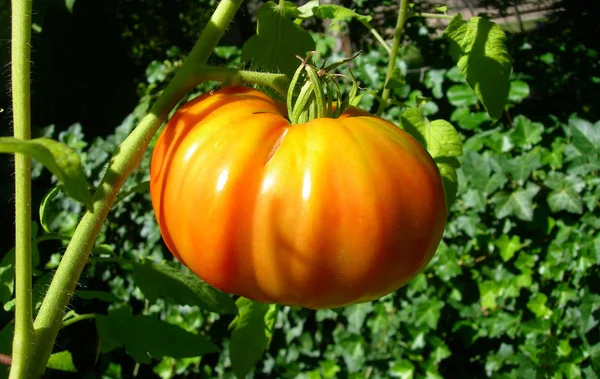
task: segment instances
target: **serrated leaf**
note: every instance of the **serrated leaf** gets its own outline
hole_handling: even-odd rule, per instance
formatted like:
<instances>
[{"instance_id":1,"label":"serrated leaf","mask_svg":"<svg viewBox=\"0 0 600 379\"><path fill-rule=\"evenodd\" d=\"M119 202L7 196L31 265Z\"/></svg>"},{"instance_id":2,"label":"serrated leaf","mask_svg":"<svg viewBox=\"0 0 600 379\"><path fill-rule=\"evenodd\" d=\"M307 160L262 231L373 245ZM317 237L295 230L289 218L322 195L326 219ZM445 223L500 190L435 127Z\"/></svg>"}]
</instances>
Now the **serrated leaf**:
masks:
<instances>
[{"instance_id":1,"label":"serrated leaf","mask_svg":"<svg viewBox=\"0 0 600 379\"><path fill-rule=\"evenodd\" d=\"M506 45L506 36L500 27L489 20L479 17L473 17L468 22L462 19L462 15L458 14L451 20L443 35L450 40L453 54L461 73L465 78L493 119L499 119L505 107L509 91L509 82L512 66Z\"/></svg>"},{"instance_id":2,"label":"serrated leaf","mask_svg":"<svg viewBox=\"0 0 600 379\"><path fill-rule=\"evenodd\" d=\"M504 234L498 239L494 243L498 248L502 259L505 263L512 258L515 254L517 252L521 249L521 244L519 236L512 236L510 239L508 235Z\"/></svg>"},{"instance_id":3,"label":"serrated leaf","mask_svg":"<svg viewBox=\"0 0 600 379\"><path fill-rule=\"evenodd\" d=\"M553 190L548 196L547 201L552 212L566 211L572 213L579 214L583 212L583 202L580 193L585 187L585 182L577 176L573 175L566 176L562 173L558 172L551 172L548 177L544 182L546 186Z\"/></svg>"},{"instance_id":4,"label":"serrated leaf","mask_svg":"<svg viewBox=\"0 0 600 379\"><path fill-rule=\"evenodd\" d=\"M258 303L242 297L235 302L238 308L238 314L234 320L230 323L231 335L231 341L229 347L229 351L233 370L238 378L245 378L267 349L271 340L277 312L277 306Z\"/></svg>"},{"instance_id":5,"label":"serrated leaf","mask_svg":"<svg viewBox=\"0 0 600 379\"><path fill-rule=\"evenodd\" d=\"M24 154L40 163L54 174L59 181L64 185L65 192L74 199L83 203L89 209L93 209L92 197L88 187L87 179L79 156L73 149L62 143L45 137L29 140L21 140L10 137L0 137L0 153L19 153Z\"/></svg>"},{"instance_id":6,"label":"serrated leaf","mask_svg":"<svg viewBox=\"0 0 600 379\"><path fill-rule=\"evenodd\" d=\"M402 128L418 140L425 148L433 158L440 172L444 185L446 196L447 205L449 208L455 199L458 186L458 180L456 170L460 167L460 163L458 159L462 154L462 147L459 135L455 128L448 122L444 120L435 120L430 122L423 114L421 110L417 108L409 108L403 114L400 119Z\"/></svg>"},{"instance_id":7,"label":"serrated leaf","mask_svg":"<svg viewBox=\"0 0 600 379\"><path fill-rule=\"evenodd\" d=\"M100 342L99 347L99 352L106 353L120 347L124 348L131 357L139 363L148 364L152 362L152 358L159 359L166 356L176 358L196 357L219 351L218 347L203 336L191 333L175 325L161 321L153 316L133 316L129 307L122 307L109 312L108 316L96 315L96 326Z\"/></svg>"},{"instance_id":8,"label":"serrated leaf","mask_svg":"<svg viewBox=\"0 0 600 379\"><path fill-rule=\"evenodd\" d=\"M330 4L326 4L313 8L313 12L315 16L324 19L332 19L332 24L348 20L354 18L364 24L370 22L372 18L371 16L361 15L357 13L352 10L339 5Z\"/></svg>"},{"instance_id":9,"label":"serrated leaf","mask_svg":"<svg viewBox=\"0 0 600 379\"><path fill-rule=\"evenodd\" d=\"M268 1L260 7L257 17L257 34L251 37L244 45L242 49L242 60L250 62L255 66L266 71L281 72L291 78L296 70L300 63L296 55L303 57L310 51L315 50L316 45L309 32L301 28L293 22L292 17L281 10L278 4Z\"/></svg>"},{"instance_id":10,"label":"serrated leaf","mask_svg":"<svg viewBox=\"0 0 600 379\"><path fill-rule=\"evenodd\" d=\"M63 351L61 352L52 354L48 361L47 368L63 371L70 372L78 372L74 364L71 353L68 351Z\"/></svg>"},{"instance_id":11,"label":"serrated leaf","mask_svg":"<svg viewBox=\"0 0 600 379\"><path fill-rule=\"evenodd\" d=\"M524 221L533 221L533 199L539 191L540 187L532 183L529 183L526 189L519 189L511 193L501 192L495 194L492 199L495 204L495 215L500 219L511 216L514 216Z\"/></svg>"},{"instance_id":12,"label":"serrated leaf","mask_svg":"<svg viewBox=\"0 0 600 379\"><path fill-rule=\"evenodd\" d=\"M318 6L319 6L319 0L311 0L309 1L308 1L303 5L297 8L297 9L299 13L296 17L304 19L307 18L313 17L314 15L313 9Z\"/></svg>"},{"instance_id":13,"label":"serrated leaf","mask_svg":"<svg viewBox=\"0 0 600 379\"><path fill-rule=\"evenodd\" d=\"M406 84L406 79L400 68L396 67L393 71L392 74L389 79L386 83L385 88L390 89L400 88Z\"/></svg>"},{"instance_id":14,"label":"serrated leaf","mask_svg":"<svg viewBox=\"0 0 600 379\"><path fill-rule=\"evenodd\" d=\"M178 304L185 305L196 306L213 312L227 314L235 314L237 310L236 306L230 296L212 287L187 270L183 271L172 267L165 263L161 264L149 263L133 263L133 274L136 283L144 294L150 301L154 302L158 299L164 297Z\"/></svg>"},{"instance_id":15,"label":"serrated leaf","mask_svg":"<svg viewBox=\"0 0 600 379\"><path fill-rule=\"evenodd\" d=\"M514 128L510 135L512 143L516 146L523 149L530 149L541 141L544 128L543 124L535 122L533 122L523 115L519 115L514 118L513 123Z\"/></svg>"},{"instance_id":16,"label":"serrated leaf","mask_svg":"<svg viewBox=\"0 0 600 379\"><path fill-rule=\"evenodd\" d=\"M536 148L524 154L514 157L508 156L501 160L502 167L511 175L513 180L520 182L523 182L529 178L534 170L536 170L542 166L541 159L541 151L539 147Z\"/></svg>"}]
</instances>

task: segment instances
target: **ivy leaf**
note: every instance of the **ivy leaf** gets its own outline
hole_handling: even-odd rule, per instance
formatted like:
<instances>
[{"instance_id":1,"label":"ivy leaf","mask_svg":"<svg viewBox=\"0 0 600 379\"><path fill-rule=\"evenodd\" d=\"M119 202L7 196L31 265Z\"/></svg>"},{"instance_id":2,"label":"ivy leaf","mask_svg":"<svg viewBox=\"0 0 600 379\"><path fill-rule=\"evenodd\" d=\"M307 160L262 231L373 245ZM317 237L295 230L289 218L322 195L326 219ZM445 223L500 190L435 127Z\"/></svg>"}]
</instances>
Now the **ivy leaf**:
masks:
<instances>
[{"instance_id":1,"label":"ivy leaf","mask_svg":"<svg viewBox=\"0 0 600 379\"><path fill-rule=\"evenodd\" d=\"M196 357L219 351L218 347L204 337L187 331L175 325L161 321L153 316L133 316L129 307L123 307L110 311L108 316L100 315L96 316L96 326L100 342L99 347L99 352L106 353L120 347L125 348L128 354L139 363L148 364L152 362L151 358L160 359L165 356L176 358Z\"/></svg>"},{"instance_id":2,"label":"ivy leaf","mask_svg":"<svg viewBox=\"0 0 600 379\"><path fill-rule=\"evenodd\" d=\"M78 372L74 364L72 356L69 351L63 351L61 352L52 354L49 359L47 364L47 368L63 371L70 372Z\"/></svg>"},{"instance_id":3,"label":"ivy leaf","mask_svg":"<svg viewBox=\"0 0 600 379\"><path fill-rule=\"evenodd\" d=\"M510 81L510 85L508 97L511 102L519 103L529 96L530 92L530 87L526 82L518 80Z\"/></svg>"},{"instance_id":4,"label":"ivy leaf","mask_svg":"<svg viewBox=\"0 0 600 379\"><path fill-rule=\"evenodd\" d=\"M509 92L509 82L512 66L506 45L506 36L500 27L487 19L479 17L473 17L468 22L462 19L461 15L457 14L450 22L443 35L450 40L453 54L461 73L465 78L493 119L498 119L504 110Z\"/></svg>"},{"instance_id":5,"label":"ivy leaf","mask_svg":"<svg viewBox=\"0 0 600 379\"><path fill-rule=\"evenodd\" d=\"M458 180L456 170L461 166L458 158L463 154L460 138L455 128L448 122L444 120L435 120L430 122L423 114L419 108L409 108L403 114L400 119L402 128L417 139L425 148L433 158L441 174L444 185L448 208L454 202L458 186Z\"/></svg>"},{"instance_id":6,"label":"ivy leaf","mask_svg":"<svg viewBox=\"0 0 600 379\"><path fill-rule=\"evenodd\" d=\"M518 114L513 121L514 129L510 134L510 138L513 144L518 147L524 149L529 149L541 142L544 129L543 124L535 122L533 122L526 117Z\"/></svg>"},{"instance_id":7,"label":"ivy leaf","mask_svg":"<svg viewBox=\"0 0 600 379\"><path fill-rule=\"evenodd\" d=\"M65 192L74 199L84 204L89 209L93 209L92 197L88 188L88 184L79 155L73 149L62 143L45 137L29 140L21 140L10 137L0 137L0 153L21 153L35 160L51 171L64 186Z\"/></svg>"},{"instance_id":8,"label":"ivy leaf","mask_svg":"<svg viewBox=\"0 0 600 379\"><path fill-rule=\"evenodd\" d=\"M207 284L187 270L182 271L165 264L143 263L133 263L133 274L136 283L144 294L150 301L154 302L158 299L164 297L171 300L177 304L195 306L217 313L228 314L235 314L237 310L235 304L229 295L219 291Z\"/></svg>"},{"instance_id":9,"label":"ivy leaf","mask_svg":"<svg viewBox=\"0 0 600 379\"><path fill-rule=\"evenodd\" d=\"M248 299L241 297L235 302L238 308L238 314L234 320L230 323L231 335L231 340L229 349L233 370L238 378L245 378L246 376L262 356L269 345L272 337L275 321L277 317L277 306L258 303Z\"/></svg>"},{"instance_id":10,"label":"ivy leaf","mask_svg":"<svg viewBox=\"0 0 600 379\"><path fill-rule=\"evenodd\" d=\"M593 125L588 121L576 118L569 119L569 128L572 135L572 141L577 150L584 155L592 153L597 153L600 149L600 121Z\"/></svg>"},{"instance_id":11,"label":"ivy leaf","mask_svg":"<svg viewBox=\"0 0 600 379\"><path fill-rule=\"evenodd\" d=\"M242 49L242 60L251 61L254 66L267 71L284 73L291 78L296 70L300 63L296 55L304 57L308 51L315 51L316 45L309 32L301 28L292 21L294 14L287 14L285 4L283 9L277 4L269 0L260 7L257 17L257 34L251 37L244 45Z\"/></svg>"},{"instance_id":12,"label":"ivy leaf","mask_svg":"<svg viewBox=\"0 0 600 379\"><path fill-rule=\"evenodd\" d=\"M526 189L519 189L509 194L503 191L497 193L492 197L492 201L495 205L495 211L496 217L500 219L510 216L514 216L524 221L533 221L533 199L540 189L540 187L532 183L528 183Z\"/></svg>"},{"instance_id":13,"label":"ivy leaf","mask_svg":"<svg viewBox=\"0 0 600 379\"><path fill-rule=\"evenodd\" d=\"M499 248L500 255L503 261L506 262L512 258L515 254L517 252L521 249L521 244L519 236L512 236L512 238L505 234L495 241L495 245Z\"/></svg>"},{"instance_id":14,"label":"ivy leaf","mask_svg":"<svg viewBox=\"0 0 600 379\"><path fill-rule=\"evenodd\" d=\"M312 9L315 15L315 16L324 19L332 19L332 24L334 24L354 18L364 24L368 24L372 18L371 16L362 15L357 13L352 10L345 7L338 5L328 4L326 5L321 5Z\"/></svg>"},{"instance_id":15,"label":"ivy leaf","mask_svg":"<svg viewBox=\"0 0 600 379\"><path fill-rule=\"evenodd\" d=\"M548 196L547 201L552 212L566 211L572 213L579 214L583 212L583 202L580 193L586 185L578 176L572 175L566 176L562 173L558 172L551 172L543 185L545 185L553 190Z\"/></svg>"}]
</instances>

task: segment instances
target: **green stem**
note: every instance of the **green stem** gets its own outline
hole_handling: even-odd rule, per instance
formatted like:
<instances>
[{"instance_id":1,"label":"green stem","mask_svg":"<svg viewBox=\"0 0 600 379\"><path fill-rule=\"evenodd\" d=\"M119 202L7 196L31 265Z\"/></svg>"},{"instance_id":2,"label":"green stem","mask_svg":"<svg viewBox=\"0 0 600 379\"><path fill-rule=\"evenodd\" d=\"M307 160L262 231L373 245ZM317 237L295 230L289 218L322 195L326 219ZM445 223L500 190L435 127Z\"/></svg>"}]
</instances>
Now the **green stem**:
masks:
<instances>
[{"instance_id":1,"label":"green stem","mask_svg":"<svg viewBox=\"0 0 600 379\"><path fill-rule=\"evenodd\" d=\"M35 369L28 372L29 377L38 377L42 375L52 350L66 308L73 294L77 283L101 228L121 186L129 175L139 164L146 148L159 127L182 97L199 83L195 80L198 66L204 65L228 26L243 0L222 0L219 4L188 57L184 61L181 67L150 111L117 149L109 164L105 175L93 198L94 205L93 212L87 211L82 217L66 250L46 295L34 324L37 340L30 362Z\"/></svg>"},{"instance_id":2,"label":"green stem","mask_svg":"<svg viewBox=\"0 0 600 379\"><path fill-rule=\"evenodd\" d=\"M35 337L32 316L32 271L31 236L31 160L24 155L15 153L15 228L16 232L15 241L15 293L16 298L15 319L15 329L13 341L13 354L10 378L24 378L35 364L30 358L30 353L35 343ZM30 53L32 0L12 0L12 90L14 137L20 139L31 139L30 101Z\"/></svg>"},{"instance_id":3,"label":"green stem","mask_svg":"<svg viewBox=\"0 0 600 379\"><path fill-rule=\"evenodd\" d=\"M415 13L413 12L408 15L407 20L408 18L417 17L427 18L440 19L451 19L455 16L448 15L446 14L432 13L425 13L421 12Z\"/></svg>"},{"instance_id":4,"label":"green stem","mask_svg":"<svg viewBox=\"0 0 600 379\"><path fill-rule=\"evenodd\" d=\"M376 115L380 115L387 106L390 96L391 91L389 88L385 88L393 73L397 56L398 49L403 36L404 25L408 17L408 10L409 0L399 0L399 12L395 32L394 39L392 44L390 57L383 91L382 92L381 101Z\"/></svg>"},{"instance_id":5,"label":"green stem","mask_svg":"<svg viewBox=\"0 0 600 379\"><path fill-rule=\"evenodd\" d=\"M75 316L63 322L61 326L61 329L66 327L83 320L90 319L94 319L96 318L96 314L91 313L93 314L84 314Z\"/></svg>"}]
</instances>

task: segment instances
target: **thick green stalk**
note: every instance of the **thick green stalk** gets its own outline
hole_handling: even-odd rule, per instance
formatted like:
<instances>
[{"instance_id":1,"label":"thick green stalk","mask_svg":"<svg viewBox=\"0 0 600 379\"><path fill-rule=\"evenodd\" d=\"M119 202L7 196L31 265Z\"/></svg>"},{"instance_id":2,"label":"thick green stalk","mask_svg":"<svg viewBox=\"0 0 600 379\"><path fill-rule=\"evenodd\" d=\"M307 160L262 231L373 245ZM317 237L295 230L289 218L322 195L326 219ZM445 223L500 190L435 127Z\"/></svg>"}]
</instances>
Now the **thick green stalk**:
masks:
<instances>
[{"instance_id":1,"label":"thick green stalk","mask_svg":"<svg viewBox=\"0 0 600 379\"><path fill-rule=\"evenodd\" d=\"M10 378L16 378L25 377L35 363L31 361L31 350L35 343L32 315L32 299L31 295L32 285L31 230L31 160L23 154L15 153L15 228L16 232L15 249L15 294L16 298L15 317L15 332L13 340L12 359ZM12 59L12 89L14 137L20 139L31 139L30 102L30 53L32 0L12 0L12 45L11 49Z\"/></svg>"},{"instance_id":2,"label":"thick green stalk","mask_svg":"<svg viewBox=\"0 0 600 379\"><path fill-rule=\"evenodd\" d=\"M408 6L410 1L406 0L399 0L399 11L396 28L391 50L385 82L384 86L388 83L396 66L395 64L400 43L402 39L404 26L409 14ZM387 105L390 97L391 90L384 87L381 98L381 99L377 113L380 116Z\"/></svg>"},{"instance_id":3,"label":"thick green stalk","mask_svg":"<svg viewBox=\"0 0 600 379\"><path fill-rule=\"evenodd\" d=\"M222 0L203 31L191 52L165 90L148 113L119 147L110 162L105 175L93 198L94 206L92 212L87 211L81 219L67 248L46 295L34 324L37 340L31 359L36 369L28 372L30 377L38 377L42 375L51 352L67 306L101 228L121 186L129 175L139 164L145 150L157 130L173 108L197 83L196 73L198 66L205 64L241 4L242 0Z\"/></svg>"}]
</instances>

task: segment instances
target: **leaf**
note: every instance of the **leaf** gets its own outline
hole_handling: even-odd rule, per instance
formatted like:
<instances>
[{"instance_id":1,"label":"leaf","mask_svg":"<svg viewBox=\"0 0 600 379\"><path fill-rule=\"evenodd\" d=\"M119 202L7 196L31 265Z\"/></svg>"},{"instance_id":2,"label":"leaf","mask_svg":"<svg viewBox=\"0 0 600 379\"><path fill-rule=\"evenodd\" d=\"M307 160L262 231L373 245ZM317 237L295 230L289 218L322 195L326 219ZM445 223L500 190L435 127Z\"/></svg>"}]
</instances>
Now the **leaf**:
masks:
<instances>
[{"instance_id":1,"label":"leaf","mask_svg":"<svg viewBox=\"0 0 600 379\"><path fill-rule=\"evenodd\" d=\"M51 190L45 195L41 202L39 209L39 213L40 223L42 227L46 233L53 233L48 225L49 210L48 206L51 201L57 196L60 191L60 187L55 187Z\"/></svg>"},{"instance_id":2,"label":"leaf","mask_svg":"<svg viewBox=\"0 0 600 379\"><path fill-rule=\"evenodd\" d=\"M309 18L314 16L314 11L313 13L314 8L318 6L319 4L319 0L309 0L303 5L299 7L297 7L298 14L296 17L304 19Z\"/></svg>"},{"instance_id":3,"label":"leaf","mask_svg":"<svg viewBox=\"0 0 600 379\"><path fill-rule=\"evenodd\" d=\"M520 103L523 100L528 97L530 93L530 89L529 85L525 82L519 80L515 80L510 82L509 94L508 95L509 100L516 103Z\"/></svg>"},{"instance_id":4,"label":"leaf","mask_svg":"<svg viewBox=\"0 0 600 379\"><path fill-rule=\"evenodd\" d=\"M332 19L332 24L334 24L354 18L361 22L361 23L366 24L370 22L372 18L371 16L361 15L357 13L352 10L339 5L328 4L326 5L321 5L312 9L315 16L324 19Z\"/></svg>"},{"instance_id":5,"label":"leaf","mask_svg":"<svg viewBox=\"0 0 600 379\"><path fill-rule=\"evenodd\" d=\"M597 153L600 149L600 122L593 125L589 122L585 120L576 118L571 118L569 121L569 128L572 135L572 140L573 144L582 155L593 153Z\"/></svg>"},{"instance_id":6,"label":"leaf","mask_svg":"<svg viewBox=\"0 0 600 379\"><path fill-rule=\"evenodd\" d=\"M148 263L133 263L133 274L136 283L144 294L150 301L154 302L159 298L164 297L178 304L184 305L197 306L215 313L230 314L235 314L237 310L236 306L230 296L212 287L191 273L186 268L183 272L164 263L160 264Z\"/></svg>"},{"instance_id":7,"label":"leaf","mask_svg":"<svg viewBox=\"0 0 600 379\"><path fill-rule=\"evenodd\" d=\"M505 192L501 192L497 193L493 196L492 201L495 205L495 213L498 218L504 218L510 216L515 216L524 221L533 221L533 199L539 191L539 186L529 182L526 189L519 189L509 194Z\"/></svg>"},{"instance_id":8,"label":"leaf","mask_svg":"<svg viewBox=\"0 0 600 379\"><path fill-rule=\"evenodd\" d=\"M396 67L393 71L391 76L389 79L386 83L385 88L390 89L400 88L404 86L406 83L406 79L400 68Z\"/></svg>"},{"instance_id":9,"label":"leaf","mask_svg":"<svg viewBox=\"0 0 600 379\"><path fill-rule=\"evenodd\" d=\"M402 115L400 120L402 128L418 140L425 148L434 160L440 172L444 186L446 196L447 206L450 207L455 199L458 186L458 180L456 170L461 166L458 158L463 154L460 138L455 128L448 122L444 120L435 120L430 122L423 114L421 110L417 108L409 108Z\"/></svg>"},{"instance_id":10,"label":"leaf","mask_svg":"<svg viewBox=\"0 0 600 379\"><path fill-rule=\"evenodd\" d=\"M12 297L14 290L14 249L12 249L6 253L0 262L0 303L6 304Z\"/></svg>"},{"instance_id":11,"label":"leaf","mask_svg":"<svg viewBox=\"0 0 600 379\"><path fill-rule=\"evenodd\" d=\"M536 317L540 318L548 316L552 313L552 310L546 306L548 298L545 294L541 293L535 293L530 299L527 304L527 308L533 312L536 316Z\"/></svg>"},{"instance_id":12,"label":"leaf","mask_svg":"<svg viewBox=\"0 0 600 379\"><path fill-rule=\"evenodd\" d=\"M108 316L96 315L96 326L100 342L99 347L99 352L106 353L120 347L124 348L131 357L139 363L148 364L152 362L151 358L160 359L165 356L176 358L195 357L219 351L218 347L203 336L191 333L175 325L161 321L153 316L133 316L129 307L123 307L110 311Z\"/></svg>"},{"instance_id":13,"label":"leaf","mask_svg":"<svg viewBox=\"0 0 600 379\"><path fill-rule=\"evenodd\" d=\"M10 137L0 137L0 153L20 153L34 159L49 169L64 186L66 193L74 199L83 203L89 209L93 209L92 197L88 188L88 182L81 163L80 157L73 149L62 143L45 137L29 140L20 140Z\"/></svg>"},{"instance_id":14,"label":"leaf","mask_svg":"<svg viewBox=\"0 0 600 379\"><path fill-rule=\"evenodd\" d=\"M513 121L514 128L510 135L511 141L516 146L523 149L531 149L535 145L541 142L544 129L543 124L535 122L533 122L523 115L517 115Z\"/></svg>"},{"instance_id":15,"label":"leaf","mask_svg":"<svg viewBox=\"0 0 600 379\"><path fill-rule=\"evenodd\" d=\"M270 343L272 336L277 313L277 306L258 303L248 299L241 297L235 302L238 308L238 314L234 320L230 323L231 337L231 341L229 347L231 362L234 372L238 378L245 378L246 376L263 355Z\"/></svg>"},{"instance_id":16,"label":"leaf","mask_svg":"<svg viewBox=\"0 0 600 379\"><path fill-rule=\"evenodd\" d=\"M498 119L504 110L509 92L509 82L512 66L506 45L506 36L500 27L487 19L479 17L473 17L468 22L463 20L461 15L457 14L451 21L443 35L450 40L453 54L461 73L465 78L493 119Z\"/></svg>"},{"instance_id":17,"label":"leaf","mask_svg":"<svg viewBox=\"0 0 600 379\"><path fill-rule=\"evenodd\" d=\"M566 175L560 172L550 172L547 178L544 182L544 185L553 190L548 196L547 200L551 210L553 212L565 211L578 214L583 213L583 202L580 193L586 186L584 181L579 177L575 175Z\"/></svg>"},{"instance_id":18,"label":"leaf","mask_svg":"<svg viewBox=\"0 0 600 379\"><path fill-rule=\"evenodd\" d=\"M257 34L251 37L244 45L242 49L242 60L251 61L253 65L265 71L282 72L291 78L296 70L300 63L296 55L304 57L309 51L315 50L316 45L309 32L301 28L292 21L292 17L281 10L279 6L272 1L268 1L260 7L257 17Z\"/></svg>"},{"instance_id":19,"label":"leaf","mask_svg":"<svg viewBox=\"0 0 600 379\"><path fill-rule=\"evenodd\" d=\"M395 377L403 379L413 379L414 377L415 368L413 364L408 360L401 360L403 361L396 362L391 366L389 372L391 377Z\"/></svg>"},{"instance_id":20,"label":"leaf","mask_svg":"<svg viewBox=\"0 0 600 379\"><path fill-rule=\"evenodd\" d=\"M469 86L465 84L455 84L450 87L447 92L447 96L448 100L453 106L458 107L466 107L476 105L478 100L477 96L473 90Z\"/></svg>"},{"instance_id":21,"label":"leaf","mask_svg":"<svg viewBox=\"0 0 600 379\"><path fill-rule=\"evenodd\" d=\"M73 8L76 0L65 0L65 5L69 13L73 13Z\"/></svg>"},{"instance_id":22,"label":"leaf","mask_svg":"<svg viewBox=\"0 0 600 379\"><path fill-rule=\"evenodd\" d=\"M48 361L47 368L63 371L70 372L78 372L74 364L71 353L68 351L63 351L61 352L52 354Z\"/></svg>"},{"instance_id":23,"label":"leaf","mask_svg":"<svg viewBox=\"0 0 600 379\"><path fill-rule=\"evenodd\" d=\"M499 239L494 242L500 251L500 255L503 261L506 262L512 258L515 254L517 252L521 249L521 244L519 236L512 236L512 238L509 238L508 235L504 234Z\"/></svg>"}]
</instances>

